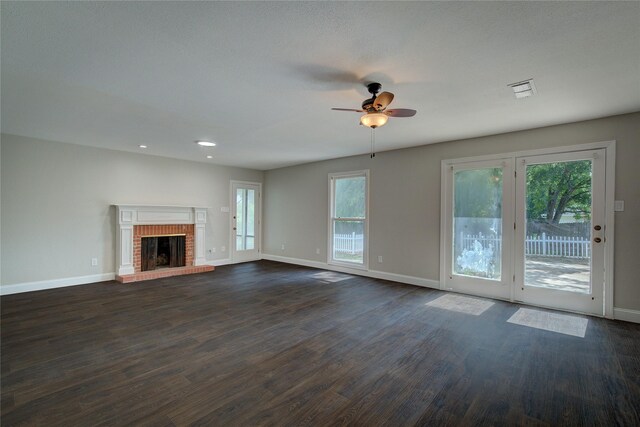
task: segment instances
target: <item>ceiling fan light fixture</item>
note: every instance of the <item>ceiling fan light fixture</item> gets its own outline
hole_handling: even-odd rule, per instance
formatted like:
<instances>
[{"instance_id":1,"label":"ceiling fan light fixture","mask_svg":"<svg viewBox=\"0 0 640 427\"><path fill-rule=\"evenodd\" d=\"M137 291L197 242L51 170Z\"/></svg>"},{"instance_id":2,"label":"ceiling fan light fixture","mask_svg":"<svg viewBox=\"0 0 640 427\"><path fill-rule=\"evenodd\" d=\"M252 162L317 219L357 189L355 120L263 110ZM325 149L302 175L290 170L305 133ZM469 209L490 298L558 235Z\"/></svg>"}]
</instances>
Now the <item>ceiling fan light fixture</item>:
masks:
<instances>
[{"instance_id":1,"label":"ceiling fan light fixture","mask_svg":"<svg viewBox=\"0 0 640 427\"><path fill-rule=\"evenodd\" d=\"M372 113L368 113L362 116L360 122L366 126L374 129L378 127L382 126L387 123L388 117L385 113L374 112Z\"/></svg>"}]
</instances>

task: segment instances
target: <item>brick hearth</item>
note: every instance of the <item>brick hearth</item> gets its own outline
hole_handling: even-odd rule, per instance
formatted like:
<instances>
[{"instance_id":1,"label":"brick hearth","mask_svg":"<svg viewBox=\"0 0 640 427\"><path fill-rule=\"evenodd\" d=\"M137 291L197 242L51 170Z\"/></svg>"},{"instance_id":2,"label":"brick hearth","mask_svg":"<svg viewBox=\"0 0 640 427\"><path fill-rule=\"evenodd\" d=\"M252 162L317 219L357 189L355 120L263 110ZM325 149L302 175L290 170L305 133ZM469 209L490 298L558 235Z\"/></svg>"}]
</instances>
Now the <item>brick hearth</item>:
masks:
<instances>
[{"instance_id":1,"label":"brick hearth","mask_svg":"<svg viewBox=\"0 0 640 427\"><path fill-rule=\"evenodd\" d=\"M213 271L216 268L213 266L206 265L202 266L190 266L170 268L141 272L130 275L116 276L116 280L122 283L129 283L148 280L183 275Z\"/></svg>"}]
</instances>

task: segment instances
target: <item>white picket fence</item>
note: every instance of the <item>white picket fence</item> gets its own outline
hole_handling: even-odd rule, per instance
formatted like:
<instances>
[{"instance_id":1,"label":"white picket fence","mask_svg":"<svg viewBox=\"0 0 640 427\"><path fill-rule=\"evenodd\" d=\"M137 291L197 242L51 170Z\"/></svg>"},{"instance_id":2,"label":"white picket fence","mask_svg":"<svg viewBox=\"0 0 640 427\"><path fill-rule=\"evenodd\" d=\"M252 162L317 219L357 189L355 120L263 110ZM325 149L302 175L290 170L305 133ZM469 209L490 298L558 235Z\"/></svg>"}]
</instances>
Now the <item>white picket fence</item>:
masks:
<instances>
[{"instance_id":1,"label":"white picket fence","mask_svg":"<svg viewBox=\"0 0 640 427\"><path fill-rule=\"evenodd\" d=\"M334 251L336 252L352 254L362 253L364 248L364 235L359 235L354 232L350 234L334 234Z\"/></svg>"},{"instance_id":2,"label":"white picket fence","mask_svg":"<svg viewBox=\"0 0 640 427\"><path fill-rule=\"evenodd\" d=\"M577 258L590 258L591 254L591 245L590 240L586 240L581 237L549 236L544 233L539 236L527 236L525 242L525 255L532 255L558 257ZM477 241L485 248L490 245L501 254L501 239L494 236L485 236L481 233L476 235L469 235L461 234L462 250L472 250L475 241Z\"/></svg>"},{"instance_id":3,"label":"white picket fence","mask_svg":"<svg viewBox=\"0 0 640 427\"><path fill-rule=\"evenodd\" d=\"M550 236L543 233L539 236L527 236L525 243L525 254L543 256L575 258L590 258L591 254L591 246L590 241L580 237ZM364 237L354 232L349 234L334 234L334 251L340 253L356 254L363 252L364 244ZM494 236L486 236L481 233L474 235L461 233L462 250L472 250L475 241L479 242L484 249L490 246L500 254L502 250L502 240Z\"/></svg>"}]
</instances>

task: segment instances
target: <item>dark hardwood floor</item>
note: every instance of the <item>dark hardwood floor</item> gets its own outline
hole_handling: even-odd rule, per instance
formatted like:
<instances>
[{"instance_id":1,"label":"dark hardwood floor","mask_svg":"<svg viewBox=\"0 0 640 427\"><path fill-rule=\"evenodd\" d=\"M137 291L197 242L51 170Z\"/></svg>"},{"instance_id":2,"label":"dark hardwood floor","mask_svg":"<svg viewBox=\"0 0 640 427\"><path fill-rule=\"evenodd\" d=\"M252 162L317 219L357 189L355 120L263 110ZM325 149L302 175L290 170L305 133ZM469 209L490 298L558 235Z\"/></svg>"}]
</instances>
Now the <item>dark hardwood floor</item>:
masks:
<instances>
[{"instance_id":1,"label":"dark hardwood floor","mask_svg":"<svg viewBox=\"0 0 640 427\"><path fill-rule=\"evenodd\" d=\"M478 316L425 305L445 293L391 282L265 261L218 268L215 272L124 285L111 282L6 296L1 298L1 425L91 426L100 425L342 425L615 425L640 426L640 325L590 318L584 339L506 322L522 306L498 301Z\"/></svg>"}]
</instances>

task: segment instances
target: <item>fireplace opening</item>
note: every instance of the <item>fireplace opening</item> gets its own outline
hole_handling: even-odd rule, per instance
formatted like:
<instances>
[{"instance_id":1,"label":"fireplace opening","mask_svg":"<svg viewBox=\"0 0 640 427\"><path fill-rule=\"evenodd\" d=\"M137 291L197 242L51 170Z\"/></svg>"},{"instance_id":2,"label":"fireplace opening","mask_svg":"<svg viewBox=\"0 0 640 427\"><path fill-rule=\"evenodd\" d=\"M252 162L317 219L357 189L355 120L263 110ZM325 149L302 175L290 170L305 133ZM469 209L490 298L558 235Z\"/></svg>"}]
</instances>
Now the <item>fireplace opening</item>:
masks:
<instances>
[{"instance_id":1,"label":"fireplace opening","mask_svg":"<svg viewBox=\"0 0 640 427\"><path fill-rule=\"evenodd\" d=\"M141 271L145 271L185 266L185 247L186 235L172 235L170 236L143 236L141 239Z\"/></svg>"}]
</instances>

